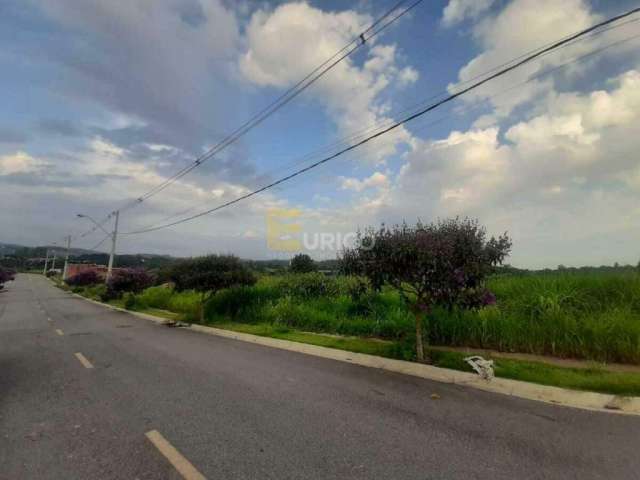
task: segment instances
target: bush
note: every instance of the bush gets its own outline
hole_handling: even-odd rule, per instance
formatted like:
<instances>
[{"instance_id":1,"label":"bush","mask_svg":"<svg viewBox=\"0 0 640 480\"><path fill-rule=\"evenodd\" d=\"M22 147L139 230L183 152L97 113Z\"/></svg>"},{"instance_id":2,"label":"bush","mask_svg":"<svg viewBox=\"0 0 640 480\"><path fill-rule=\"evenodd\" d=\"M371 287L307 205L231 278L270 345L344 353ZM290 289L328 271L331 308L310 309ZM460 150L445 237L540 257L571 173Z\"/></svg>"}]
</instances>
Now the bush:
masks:
<instances>
[{"instance_id":1,"label":"bush","mask_svg":"<svg viewBox=\"0 0 640 480\"><path fill-rule=\"evenodd\" d=\"M316 264L310 256L306 254L296 254L292 259L290 263L289 270L293 273L307 273L312 272L317 270Z\"/></svg>"},{"instance_id":2,"label":"bush","mask_svg":"<svg viewBox=\"0 0 640 480\"><path fill-rule=\"evenodd\" d=\"M84 295L92 299L100 301L108 301L107 287L104 283L100 283L93 286L84 287Z\"/></svg>"},{"instance_id":3,"label":"bush","mask_svg":"<svg viewBox=\"0 0 640 480\"><path fill-rule=\"evenodd\" d=\"M148 307L166 310L168 307L174 293L172 288L165 285L155 286L145 289L142 293L137 296L138 303Z\"/></svg>"},{"instance_id":4,"label":"bush","mask_svg":"<svg viewBox=\"0 0 640 480\"><path fill-rule=\"evenodd\" d=\"M75 275L70 277L65 280L66 284L70 286L84 286L93 285L101 282L102 279L95 270L85 270L80 272Z\"/></svg>"},{"instance_id":5,"label":"bush","mask_svg":"<svg viewBox=\"0 0 640 480\"><path fill-rule=\"evenodd\" d=\"M257 279L236 256L209 255L201 257L195 257L178 263L171 268L169 275L177 291L194 290L200 293L199 319L204 322L204 308L209 298L219 290L240 285L254 285Z\"/></svg>"},{"instance_id":6,"label":"bush","mask_svg":"<svg viewBox=\"0 0 640 480\"><path fill-rule=\"evenodd\" d=\"M125 292L139 293L146 288L152 285L153 279L144 269L122 269L114 271L110 279L107 284L107 294L110 299L120 298Z\"/></svg>"},{"instance_id":7,"label":"bush","mask_svg":"<svg viewBox=\"0 0 640 480\"><path fill-rule=\"evenodd\" d=\"M259 285L254 286L237 286L222 290L216 293L207 303L205 309L205 314L206 318L210 318L214 316L227 316L235 319L238 317L259 319L260 314L259 309L269 303L278 299L281 295L279 291L271 286Z\"/></svg>"},{"instance_id":8,"label":"bush","mask_svg":"<svg viewBox=\"0 0 640 480\"><path fill-rule=\"evenodd\" d=\"M16 274L15 270L6 268L0 267L0 285L1 285L7 282L12 281L15 279L15 274Z\"/></svg>"},{"instance_id":9,"label":"bush","mask_svg":"<svg viewBox=\"0 0 640 480\"><path fill-rule=\"evenodd\" d=\"M128 310L132 310L136 305L136 295L130 292L125 292L122 298L123 300L123 304L124 308Z\"/></svg>"},{"instance_id":10,"label":"bush","mask_svg":"<svg viewBox=\"0 0 640 480\"><path fill-rule=\"evenodd\" d=\"M166 309L177 313L182 313L188 321L194 322L200 320L201 293L189 290L188 291L176 292L173 293L170 298Z\"/></svg>"},{"instance_id":11,"label":"bush","mask_svg":"<svg viewBox=\"0 0 640 480\"><path fill-rule=\"evenodd\" d=\"M340 292L340 284L333 278L328 277L321 273L315 272L300 274L289 274L282 276L276 284L281 292L282 296L289 296L304 299L315 298L329 296L337 296Z\"/></svg>"}]
</instances>

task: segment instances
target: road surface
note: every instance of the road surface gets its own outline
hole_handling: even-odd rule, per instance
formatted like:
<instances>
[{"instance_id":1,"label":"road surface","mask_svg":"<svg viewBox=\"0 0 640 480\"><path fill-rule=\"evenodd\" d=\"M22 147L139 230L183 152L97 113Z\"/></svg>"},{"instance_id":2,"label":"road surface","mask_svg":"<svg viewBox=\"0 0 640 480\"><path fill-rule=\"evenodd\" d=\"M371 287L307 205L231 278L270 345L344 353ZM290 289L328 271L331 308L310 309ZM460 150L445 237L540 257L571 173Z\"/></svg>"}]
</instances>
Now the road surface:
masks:
<instances>
[{"instance_id":1,"label":"road surface","mask_svg":"<svg viewBox=\"0 0 640 480\"><path fill-rule=\"evenodd\" d=\"M94 305L60 291L40 275L21 275L0 294L0 479L168 479L194 478L223 479L540 479L640 479L640 418L558 407L455 386L158 325ZM429 398L435 392L441 399Z\"/></svg>"}]
</instances>

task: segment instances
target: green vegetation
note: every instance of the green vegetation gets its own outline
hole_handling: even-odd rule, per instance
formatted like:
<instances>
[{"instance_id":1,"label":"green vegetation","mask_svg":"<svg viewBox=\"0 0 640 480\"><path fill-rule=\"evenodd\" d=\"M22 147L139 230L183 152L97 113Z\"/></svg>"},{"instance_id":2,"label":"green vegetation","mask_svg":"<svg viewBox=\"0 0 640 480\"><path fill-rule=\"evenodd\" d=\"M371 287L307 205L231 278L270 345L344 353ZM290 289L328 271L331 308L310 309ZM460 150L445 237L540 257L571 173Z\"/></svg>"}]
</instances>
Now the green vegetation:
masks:
<instances>
[{"instance_id":1,"label":"green vegetation","mask_svg":"<svg viewBox=\"0 0 640 480\"><path fill-rule=\"evenodd\" d=\"M558 273L519 275L501 275L490 278L486 286L496 295L497 303L491 306L470 310L440 308L432 311L425 326L427 340L432 344L538 354L597 361L640 364L640 275L636 273ZM318 273L262 276L254 286L238 286L219 290L205 303L204 323L234 322L248 324L269 324L312 332L376 338L409 342L415 339L414 318L398 293L392 290L372 291L362 279L344 276L328 277ZM185 321L199 321L200 294L190 290L178 292L168 285L151 287L134 296L128 296L128 307L136 309L153 308L182 314ZM105 286L100 284L86 287L72 287L73 291L98 300L104 300Z\"/></svg>"},{"instance_id":2,"label":"green vegetation","mask_svg":"<svg viewBox=\"0 0 640 480\"><path fill-rule=\"evenodd\" d=\"M497 296L497 305L470 311L435 309L426 327L430 343L440 345L461 346L527 353L538 353L600 361L623 361L640 364L640 276L636 273L557 273L518 275L505 274L490 278L487 285ZM220 328L397 359L415 360L414 318L397 292L386 288L379 292L372 291L357 277L326 277L318 272L299 275L262 276L255 285L221 289L208 300L205 310L205 323ZM640 374L611 372L598 368L567 368L538 362L498 358L496 362L496 376L575 389L640 396ZM199 321L200 293L189 290L178 292L169 285L149 287L140 294L127 296L128 308L175 320ZM461 352L427 349L433 365L470 372ZM74 287L73 291L98 300L106 292L104 284L90 287ZM111 303L124 307L124 297Z\"/></svg>"},{"instance_id":3,"label":"green vegetation","mask_svg":"<svg viewBox=\"0 0 640 480\"><path fill-rule=\"evenodd\" d=\"M557 273L519 276L504 275L491 278L487 285L495 294L498 301L495 305L472 310L450 309L435 309L429 317L425 330L431 344L488 349L501 351L540 354L605 362L640 363L640 275L633 273ZM387 288L379 292L370 291L357 277L326 277L318 272L299 275L262 276L255 285L234 287L218 291L205 305L205 323L267 324L312 332L375 338L407 342L415 341L414 318L398 293ZM177 292L166 286L148 288L135 297L135 308L155 308L183 314L186 321L198 321L199 294L193 291ZM102 285L87 289L88 297L100 296Z\"/></svg>"},{"instance_id":4,"label":"green vegetation","mask_svg":"<svg viewBox=\"0 0 640 480\"><path fill-rule=\"evenodd\" d=\"M565 368L539 362L505 359L496 359L495 374L499 377L572 389L624 395L640 396L640 373L625 373L611 372L597 368L582 369L578 368ZM214 324L215 327L245 333L292 341L397 359L406 359L414 354L412 344L368 338L350 337L340 337L297 331L281 326L269 324L227 323ZM452 351L430 350L429 354L433 365L444 368L472 372L471 368L464 360L465 354Z\"/></svg>"}]
</instances>

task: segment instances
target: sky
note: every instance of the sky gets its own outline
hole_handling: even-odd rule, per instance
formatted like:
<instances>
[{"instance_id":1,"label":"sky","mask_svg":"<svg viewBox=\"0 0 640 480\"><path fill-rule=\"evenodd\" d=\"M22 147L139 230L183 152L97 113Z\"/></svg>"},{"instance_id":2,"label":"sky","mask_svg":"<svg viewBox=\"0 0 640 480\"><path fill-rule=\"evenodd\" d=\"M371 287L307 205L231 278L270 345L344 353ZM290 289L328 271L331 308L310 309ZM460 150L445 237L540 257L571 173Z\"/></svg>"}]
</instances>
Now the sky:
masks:
<instances>
[{"instance_id":1,"label":"sky","mask_svg":"<svg viewBox=\"0 0 640 480\"><path fill-rule=\"evenodd\" d=\"M530 51L636 6L631 0L426 0L370 41L299 96L231 146L155 196L120 214L118 253L152 253L188 256L209 253L232 253L248 259L289 258L293 252L269 241L274 223L293 224L296 247L318 258L334 258L341 239L364 227L403 222L429 222L455 216L477 218L491 236L507 231L514 241L508 264L528 268L638 263L640 253L640 13L613 28L545 56L304 175L230 207L170 228L138 235L133 232L215 207L312 163L495 68ZM362 32L397 0L287 2L202 0L85 0L3 0L0 13L0 242L30 245L61 244L65 235L80 235L92 226L80 213L100 220L180 170L262 109ZM73 247L108 250L105 235L100 230L74 240Z\"/></svg>"}]
</instances>

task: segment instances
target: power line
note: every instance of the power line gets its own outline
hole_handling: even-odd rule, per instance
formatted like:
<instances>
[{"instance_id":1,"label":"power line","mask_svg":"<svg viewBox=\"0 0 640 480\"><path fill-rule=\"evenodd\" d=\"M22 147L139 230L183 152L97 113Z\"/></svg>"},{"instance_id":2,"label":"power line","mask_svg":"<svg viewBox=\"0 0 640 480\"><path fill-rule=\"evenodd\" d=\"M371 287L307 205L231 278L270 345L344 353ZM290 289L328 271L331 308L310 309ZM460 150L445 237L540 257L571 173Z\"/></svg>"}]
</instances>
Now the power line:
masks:
<instances>
[{"instance_id":1,"label":"power line","mask_svg":"<svg viewBox=\"0 0 640 480\"><path fill-rule=\"evenodd\" d=\"M408 0L401 0L350 42L308 74L274 101L248 120L217 144L190 164L179 171L133 201L125 205L121 210L130 208L142 202L158 193L202 164L216 154L235 142L252 129L257 126L278 110L283 107L341 62L360 48L369 40L377 35L422 2L424 0L416 0L403 10L378 28L377 27L403 4Z\"/></svg>"},{"instance_id":2,"label":"power line","mask_svg":"<svg viewBox=\"0 0 640 480\"><path fill-rule=\"evenodd\" d=\"M400 126L444 105L494 79L502 76L543 55L566 45L590 33L636 13L640 11L639 7L622 14L608 19L555 42L501 69L485 78L478 81L465 88L454 93L414 113L373 134L339 151L264 186L215 207L183 219L149 228L131 232L126 234L140 234L155 231L177 225L209 214L230 206L272 188L334 159L371 141L395 129Z\"/></svg>"},{"instance_id":3,"label":"power line","mask_svg":"<svg viewBox=\"0 0 640 480\"><path fill-rule=\"evenodd\" d=\"M455 113L468 113L484 107L484 103L488 102L494 99L526 84L538 79L556 72L570 65L587 59L604 51L631 41L640 38L640 34L636 34L593 50L583 55L571 59L561 64L538 73L517 84L511 86L497 93L484 98L481 102L465 108L461 111ZM414 133L424 130L428 127L438 124L451 117L452 112L435 120L422 125L418 128L413 130ZM165 222L170 219L180 216L202 205L196 205L184 211L166 217L160 222ZM141 230L145 230L156 225L154 224L148 227L142 227ZM125 232L122 234L133 234L137 232ZM305 162L296 162L300 164Z\"/></svg>"},{"instance_id":4,"label":"power line","mask_svg":"<svg viewBox=\"0 0 640 480\"><path fill-rule=\"evenodd\" d=\"M364 137L368 133L393 123L393 118L388 118L375 122L368 127L309 153L296 160L261 174L262 178L267 175L303 164L320 154L328 152L333 149ZM468 84L520 59L527 55L539 51L554 42L550 42L492 68L469 79L455 85L456 89ZM615 29L640 21L640 17L617 25L610 26L590 33L563 46L563 48L568 47ZM391 116L396 116L403 113L416 111L430 100L444 96L448 90L443 91L392 113ZM159 222L163 223L180 216L185 215L203 205L194 205L164 217ZM569 63L582 60L592 55L635 38L631 37L619 42L612 43L603 48L594 50L586 55L573 59ZM483 100L488 100L528 82L557 70L551 69L531 77L524 82L511 87L497 95L493 95ZM539 57L539 58L556 52L550 51ZM563 63L560 68L565 67L567 63ZM570 34L562 38L570 38Z\"/></svg>"},{"instance_id":5,"label":"power line","mask_svg":"<svg viewBox=\"0 0 640 480\"><path fill-rule=\"evenodd\" d=\"M387 23L382 23L404 4L409 0L400 0L362 32L353 39L276 99L218 143L191 163L136 199L126 203L115 210L124 211L134 207L160 192L230 145L234 143L241 137L257 126L278 110L287 104L338 64L364 45L367 41L376 36L425 0L415 0L406 8L393 17ZM80 239L96 231L97 227L93 227L79 236ZM103 225L113 216L112 212L99 223Z\"/></svg>"}]
</instances>

